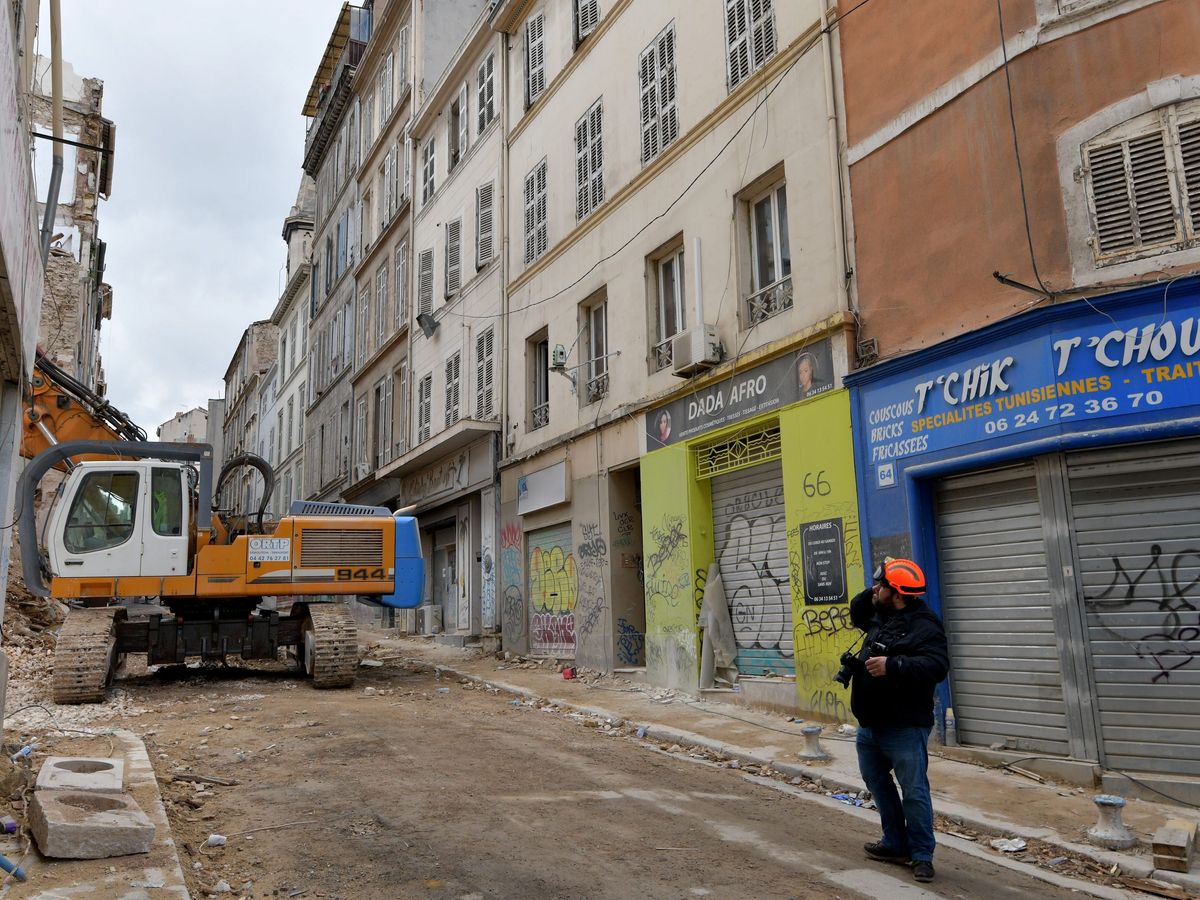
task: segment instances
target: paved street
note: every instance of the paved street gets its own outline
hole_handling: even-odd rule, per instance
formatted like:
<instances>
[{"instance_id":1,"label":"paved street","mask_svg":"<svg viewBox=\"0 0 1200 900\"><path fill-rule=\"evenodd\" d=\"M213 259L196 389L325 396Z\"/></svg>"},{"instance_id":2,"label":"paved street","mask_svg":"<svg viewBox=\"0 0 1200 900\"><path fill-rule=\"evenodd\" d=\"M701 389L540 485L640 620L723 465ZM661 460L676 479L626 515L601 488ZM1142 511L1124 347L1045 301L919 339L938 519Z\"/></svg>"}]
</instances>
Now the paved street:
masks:
<instances>
[{"instance_id":1,"label":"paved street","mask_svg":"<svg viewBox=\"0 0 1200 900\"><path fill-rule=\"evenodd\" d=\"M906 869L864 860L860 845L875 836L871 826L821 798L753 782L742 772L689 762L648 748L633 737L513 702L507 695L467 689L454 681L391 667L364 671L353 691L318 692L291 677L199 678L168 684L153 676L122 680L134 703L151 713L132 720L155 761L191 890L202 897L220 878L254 896L362 897L646 897L1067 896L1069 892L956 851L942 850L932 894L921 892ZM241 782L202 790L168 779L178 770ZM212 831L230 836L225 849L200 846ZM314 821L238 837L240 831Z\"/></svg>"}]
</instances>

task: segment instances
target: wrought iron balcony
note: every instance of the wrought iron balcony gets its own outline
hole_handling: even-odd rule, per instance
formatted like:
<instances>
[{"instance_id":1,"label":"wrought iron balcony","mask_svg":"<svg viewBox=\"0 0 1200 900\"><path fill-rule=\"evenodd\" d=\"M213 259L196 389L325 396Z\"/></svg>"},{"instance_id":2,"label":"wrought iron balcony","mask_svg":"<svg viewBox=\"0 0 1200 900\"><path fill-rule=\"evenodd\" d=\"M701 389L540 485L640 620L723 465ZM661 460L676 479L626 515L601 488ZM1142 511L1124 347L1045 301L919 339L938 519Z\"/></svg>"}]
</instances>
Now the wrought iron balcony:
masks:
<instances>
[{"instance_id":1,"label":"wrought iron balcony","mask_svg":"<svg viewBox=\"0 0 1200 900\"><path fill-rule=\"evenodd\" d=\"M672 336L654 346L653 350L654 354L655 371L661 370L670 366L672 362L672 344L674 336Z\"/></svg>"},{"instance_id":2,"label":"wrought iron balcony","mask_svg":"<svg viewBox=\"0 0 1200 900\"><path fill-rule=\"evenodd\" d=\"M609 386L609 374L606 372L587 381L585 388L586 392L586 403L592 403L598 401L607 395Z\"/></svg>"},{"instance_id":3,"label":"wrought iron balcony","mask_svg":"<svg viewBox=\"0 0 1200 900\"><path fill-rule=\"evenodd\" d=\"M748 316L750 325L755 325L792 307L793 303L793 287L790 275L751 295L748 299L747 304Z\"/></svg>"},{"instance_id":4,"label":"wrought iron balcony","mask_svg":"<svg viewBox=\"0 0 1200 900\"><path fill-rule=\"evenodd\" d=\"M548 425L549 421L549 401L533 406L531 412L530 431L539 429Z\"/></svg>"}]
</instances>

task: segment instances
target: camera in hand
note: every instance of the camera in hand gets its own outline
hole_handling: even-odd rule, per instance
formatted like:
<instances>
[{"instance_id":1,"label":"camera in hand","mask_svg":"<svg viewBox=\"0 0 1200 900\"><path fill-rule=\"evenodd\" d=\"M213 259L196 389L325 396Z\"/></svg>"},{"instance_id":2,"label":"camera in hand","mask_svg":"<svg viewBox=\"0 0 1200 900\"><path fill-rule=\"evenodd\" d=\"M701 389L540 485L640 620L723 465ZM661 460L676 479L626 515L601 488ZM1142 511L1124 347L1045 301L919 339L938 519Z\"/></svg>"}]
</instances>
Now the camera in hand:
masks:
<instances>
[{"instance_id":1,"label":"camera in hand","mask_svg":"<svg viewBox=\"0 0 1200 900\"><path fill-rule=\"evenodd\" d=\"M886 646L876 641L867 641L857 654L849 650L845 651L840 658L841 667L832 680L848 688L852 678L862 672L865 668L865 659L875 656L886 656Z\"/></svg>"}]
</instances>

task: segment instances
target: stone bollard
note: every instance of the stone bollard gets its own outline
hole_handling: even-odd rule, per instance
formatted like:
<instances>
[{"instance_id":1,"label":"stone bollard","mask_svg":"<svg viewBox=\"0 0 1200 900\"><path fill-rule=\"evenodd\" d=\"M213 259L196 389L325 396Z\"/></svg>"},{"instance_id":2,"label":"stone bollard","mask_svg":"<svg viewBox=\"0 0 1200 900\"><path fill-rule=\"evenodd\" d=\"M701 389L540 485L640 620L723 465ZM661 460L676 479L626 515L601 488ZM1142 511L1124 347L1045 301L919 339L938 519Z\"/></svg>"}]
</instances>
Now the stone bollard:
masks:
<instances>
[{"instance_id":1,"label":"stone bollard","mask_svg":"<svg viewBox=\"0 0 1200 900\"><path fill-rule=\"evenodd\" d=\"M1097 794L1093 799L1099 811L1099 821L1087 831L1088 840L1095 845L1112 850L1129 849L1137 844L1137 836L1122 822L1122 811L1126 804L1125 799L1120 796Z\"/></svg>"},{"instance_id":2,"label":"stone bollard","mask_svg":"<svg viewBox=\"0 0 1200 900\"><path fill-rule=\"evenodd\" d=\"M813 761L829 760L829 756L820 744L820 735L823 727L816 725L803 726L801 730L805 740L805 748L796 754L799 758Z\"/></svg>"}]
</instances>

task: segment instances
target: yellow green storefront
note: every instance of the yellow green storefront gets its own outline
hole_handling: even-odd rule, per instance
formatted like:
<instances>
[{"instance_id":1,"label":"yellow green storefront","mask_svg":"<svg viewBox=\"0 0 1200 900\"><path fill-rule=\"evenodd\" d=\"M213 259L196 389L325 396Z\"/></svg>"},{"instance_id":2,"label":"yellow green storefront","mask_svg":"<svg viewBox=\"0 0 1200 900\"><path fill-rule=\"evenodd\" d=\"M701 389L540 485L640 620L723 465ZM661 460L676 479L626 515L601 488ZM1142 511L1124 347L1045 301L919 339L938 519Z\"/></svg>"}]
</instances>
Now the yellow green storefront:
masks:
<instances>
[{"instance_id":1,"label":"yellow green storefront","mask_svg":"<svg viewBox=\"0 0 1200 900\"><path fill-rule=\"evenodd\" d=\"M864 585L849 399L845 389L834 389L828 339L776 357L646 413L647 451L641 462L647 677L650 682L695 692L699 685L702 639L699 617L710 571L720 574L736 646L737 692L749 703L797 710L839 721L849 720L848 694L832 680L840 654L858 639L847 615L847 601Z\"/></svg>"}]
</instances>

